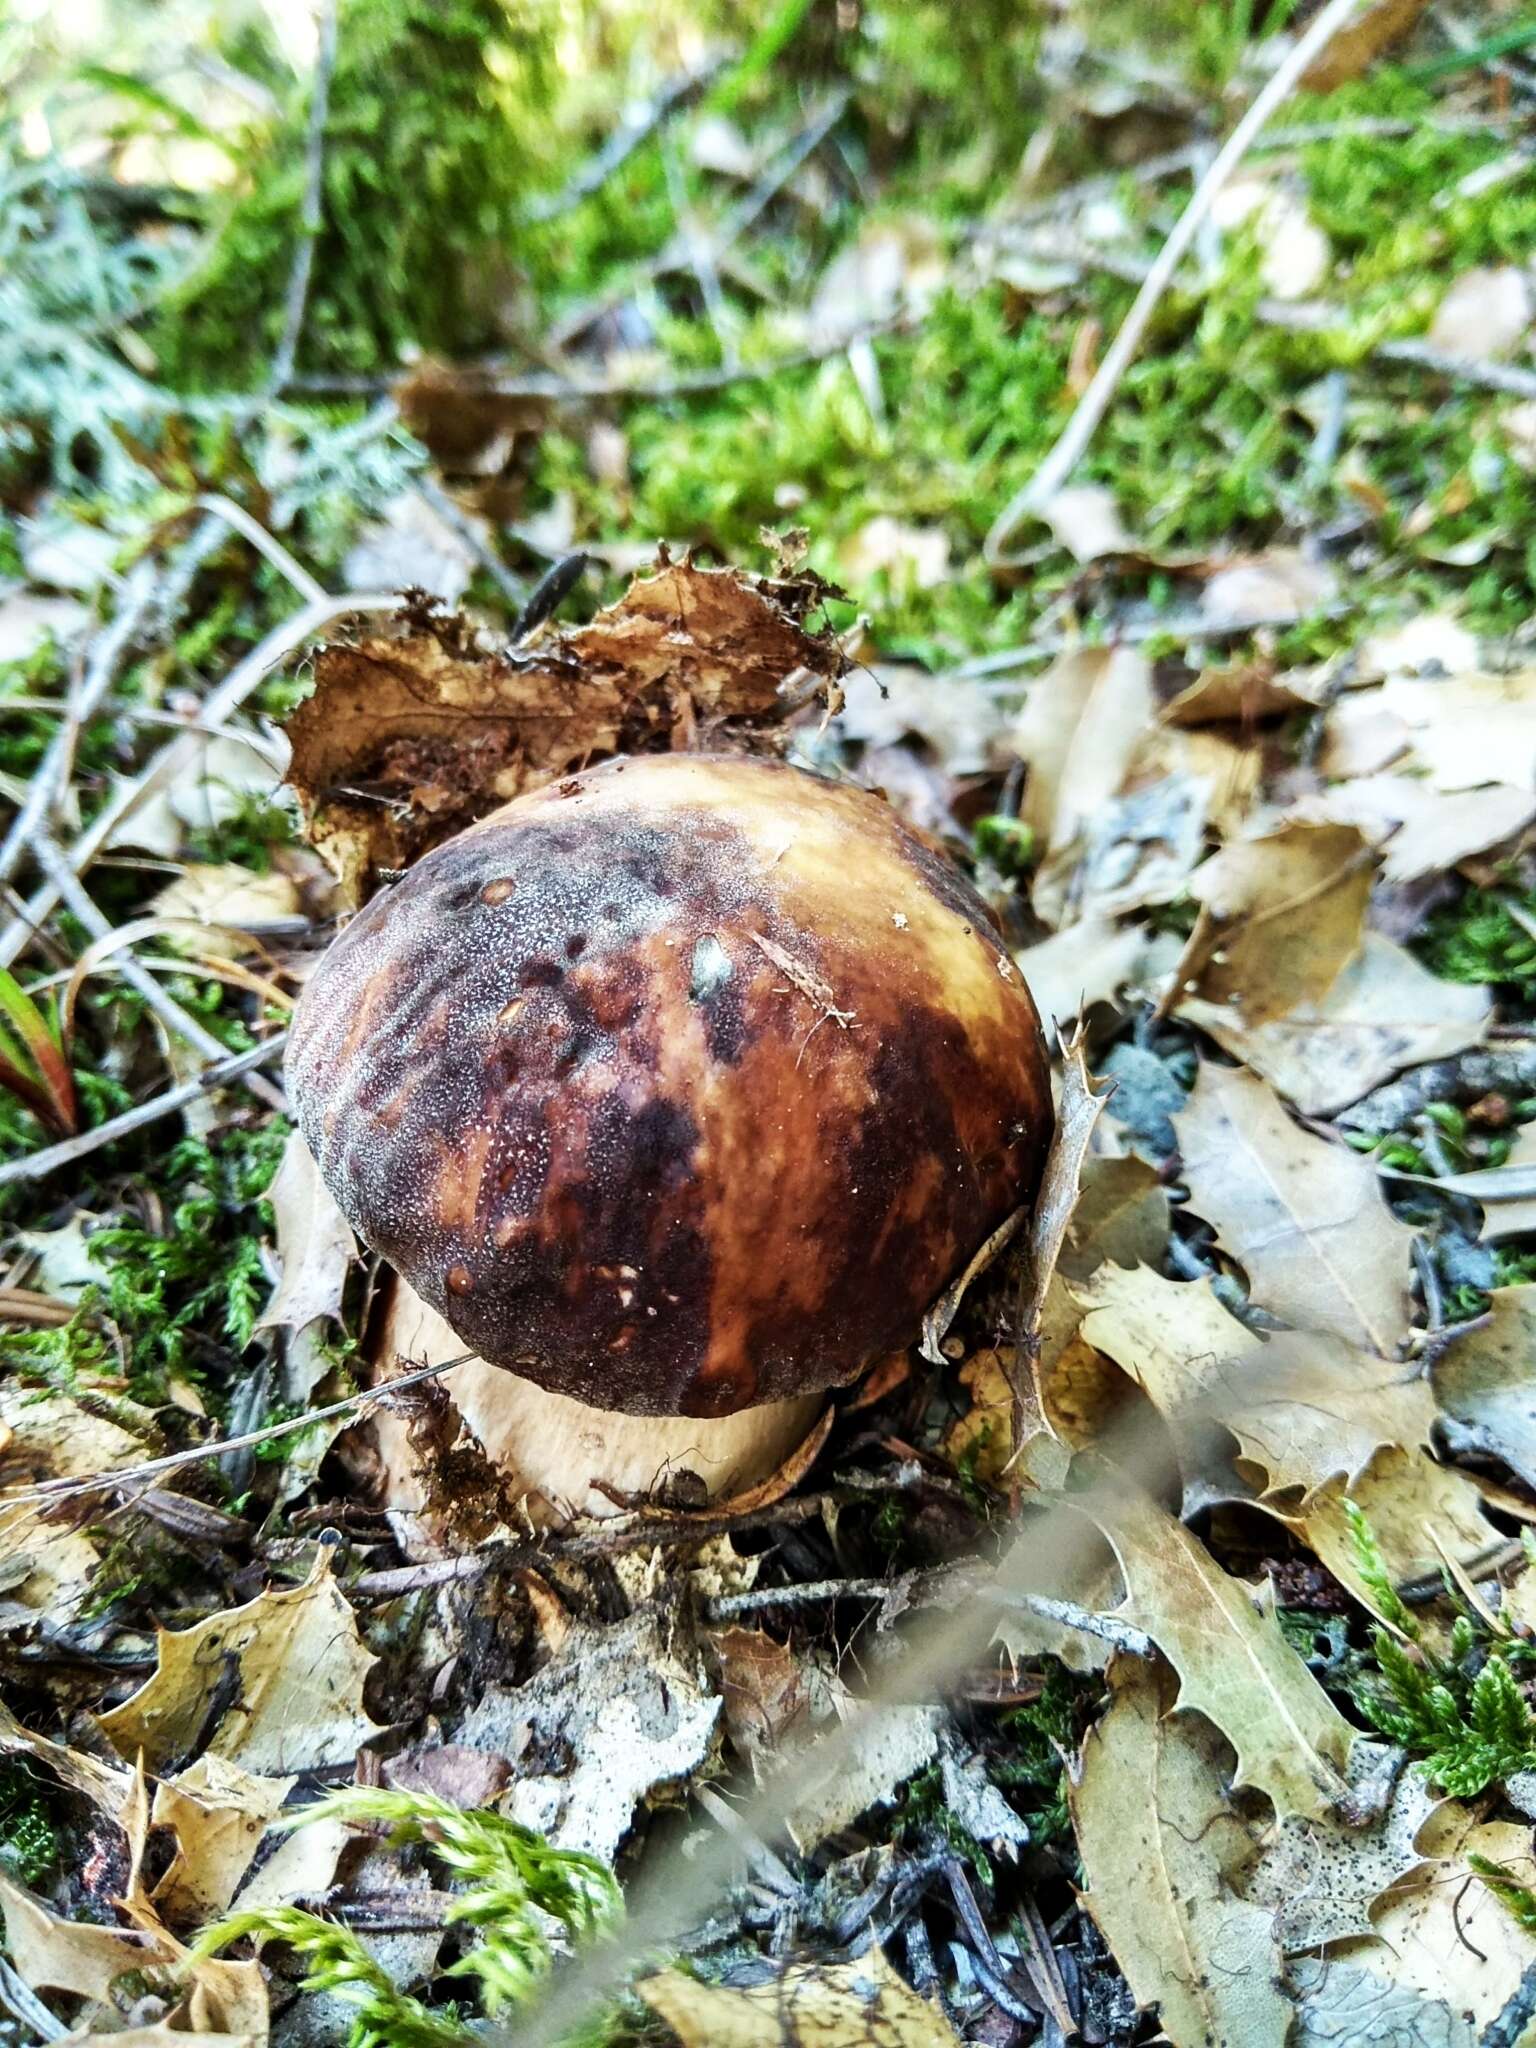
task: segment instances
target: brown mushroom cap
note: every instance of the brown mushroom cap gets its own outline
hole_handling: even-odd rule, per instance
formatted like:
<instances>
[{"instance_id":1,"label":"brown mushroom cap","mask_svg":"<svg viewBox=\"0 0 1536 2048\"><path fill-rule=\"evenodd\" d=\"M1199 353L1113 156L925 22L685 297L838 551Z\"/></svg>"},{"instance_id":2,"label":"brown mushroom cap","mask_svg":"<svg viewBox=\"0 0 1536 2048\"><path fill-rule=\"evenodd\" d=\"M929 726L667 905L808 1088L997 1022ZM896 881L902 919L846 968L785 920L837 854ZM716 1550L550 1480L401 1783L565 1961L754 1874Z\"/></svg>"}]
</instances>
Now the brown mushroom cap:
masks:
<instances>
[{"instance_id":1,"label":"brown mushroom cap","mask_svg":"<svg viewBox=\"0 0 1536 2048\"><path fill-rule=\"evenodd\" d=\"M1004 1216L1035 1191L1052 1120L1047 1058L1034 1005L975 892L877 797L772 761L676 755L615 761L514 801L430 854L349 924L313 973L294 1019L287 1076L298 1119L329 1187L354 1226L484 1359L593 1408L715 1417L851 1380L870 1358L911 1340L929 1303Z\"/></svg>"}]
</instances>

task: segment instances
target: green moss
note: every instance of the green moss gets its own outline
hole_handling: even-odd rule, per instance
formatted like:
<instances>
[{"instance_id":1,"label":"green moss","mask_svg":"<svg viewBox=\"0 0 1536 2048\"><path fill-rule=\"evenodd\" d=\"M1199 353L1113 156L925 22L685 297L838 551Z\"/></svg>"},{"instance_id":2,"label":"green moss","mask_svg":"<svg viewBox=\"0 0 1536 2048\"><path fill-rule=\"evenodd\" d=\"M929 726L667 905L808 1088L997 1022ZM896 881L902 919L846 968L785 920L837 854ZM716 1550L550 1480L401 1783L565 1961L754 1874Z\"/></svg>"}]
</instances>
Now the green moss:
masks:
<instances>
[{"instance_id":1,"label":"green moss","mask_svg":"<svg viewBox=\"0 0 1536 2048\"><path fill-rule=\"evenodd\" d=\"M15 1882L37 1891L59 1874L63 1856L63 1843L43 1786L23 1760L5 1757L0 1760L0 1869Z\"/></svg>"},{"instance_id":2,"label":"green moss","mask_svg":"<svg viewBox=\"0 0 1536 2048\"><path fill-rule=\"evenodd\" d=\"M1006 1790L1027 1821L1035 1844L1070 1840L1071 1831L1063 1756L1075 1753L1084 1725L1101 1690L1098 1680L1075 1675L1054 1659L1047 1661L1043 1690L1036 1700L1008 1710L999 1723L1008 1743L1005 1753L989 1765L996 1782Z\"/></svg>"},{"instance_id":3,"label":"green moss","mask_svg":"<svg viewBox=\"0 0 1536 2048\"><path fill-rule=\"evenodd\" d=\"M518 203L536 178L536 137L548 96L552 9L542 0L343 0L326 130L322 232L317 245L301 363L305 368L368 373L396 361L408 342L453 353L489 345L517 233ZM247 140L245 184L218 222L202 263L162 307L154 335L163 366L178 382L228 389L240 365L255 382L265 372L281 334L285 291L302 230L308 108L289 88L282 118ZM267 51L265 67L280 82Z\"/></svg>"},{"instance_id":4,"label":"green moss","mask_svg":"<svg viewBox=\"0 0 1536 2048\"><path fill-rule=\"evenodd\" d=\"M1536 999L1536 936L1512 915L1511 904L1536 919L1536 894L1469 888L1457 903L1430 914L1418 947L1426 963L1436 974L1453 981L1506 987L1525 1005Z\"/></svg>"}]
</instances>

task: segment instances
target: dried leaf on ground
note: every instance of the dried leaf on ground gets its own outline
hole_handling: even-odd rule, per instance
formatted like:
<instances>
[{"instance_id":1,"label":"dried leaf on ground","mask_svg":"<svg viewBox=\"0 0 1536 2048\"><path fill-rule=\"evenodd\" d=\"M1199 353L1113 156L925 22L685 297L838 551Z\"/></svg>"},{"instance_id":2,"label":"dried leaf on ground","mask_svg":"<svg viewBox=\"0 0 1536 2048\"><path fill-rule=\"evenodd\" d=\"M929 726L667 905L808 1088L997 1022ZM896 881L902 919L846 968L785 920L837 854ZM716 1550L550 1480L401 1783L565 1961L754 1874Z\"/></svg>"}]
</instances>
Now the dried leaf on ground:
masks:
<instances>
[{"instance_id":1,"label":"dried leaf on ground","mask_svg":"<svg viewBox=\"0 0 1536 2048\"><path fill-rule=\"evenodd\" d=\"M1429 783L1439 790L1458 791L1493 785L1536 788L1536 669L1521 669L1502 675L1459 675L1445 680L1391 679L1375 693L1383 710L1402 722Z\"/></svg>"},{"instance_id":2,"label":"dried leaf on ground","mask_svg":"<svg viewBox=\"0 0 1536 2048\"><path fill-rule=\"evenodd\" d=\"M684 2048L958 2048L958 2039L940 2010L919 1997L894 1970L878 1947L853 1963L778 1965L769 1979L740 1988L708 1983L676 1969L639 1980L636 1993L674 2033Z\"/></svg>"},{"instance_id":3,"label":"dried leaf on ground","mask_svg":"<svg viewBox=\"0 0 1536 2048\"><path fill-rule=\"evenodd\" d=\"M1360 948L1319 1001L1300 1003L1285 1016L1250 1025L1242 1009L1191 996L1178 1003L1176 1015L1201 1029L1286 1097L1303 1115L1326 1116L1350 1104L1405 1067L1447 1057L1481 1041L1492 1016L1488 989L1451 982L1429 973L1410 953L1375 931L1367 931Z\"/></svg>"},{"instance_id":4,"label":"dried leaf on ground","mask_svg":"<svg viewBox=\"0 0 1536 2048\"><path fill-rule=\"evenodd\" d=\"M1383 1447L1427 1445L1435 1408L1429 1390L1414 1368L1363 1353L1337 1338L1310 1331L1281 1332L1264 1341L1247 1330L1216 1299L1209 1280L1175 1283L1144 1267L1132 1271L1107 1264L1072 1291L1085 1310L1082 1339L1110 1357L1139 1383L1171 1424L1196 1431L1216 1423L1235 1437L1242 1457L1256 1468L1267 1491L1312 1493L1337 1476L1354 1480Z\"/></svg>"},{"instance_id":5,"label":"dried leaf on ground","mask_svg":"<svg viewBox=\"0 0 1536 2048\"><path fill-rule=\"evenodd\" d=\"M1392 1891L1373 1923L1374 1939L1336 1944L1322 1960L1296 1973L1304 1991L1304 2040L1358 2043L1429 2043L1435 2048L1469 2048L1505 2007L1536 1957L1536 1941L1470 1869L1468 1858L1474 1855L1510 1866L1522 1884L1536 1879L1529 1826L1479 1818L1473 1810L1447 1803L1420 1832L1425 1866ZM1373 2011L1367 1984L1356 1980L1356 1971L1394 1994L1415 1993L1427 2007L1413 2016L1421 2031L1374 2036L1361 2028L1360 2015ZM1355 2016L1356 2031L1322 2032L1314 2015L1340 2008ZM1331 1983L1335 1971L1344 1975L1342 1986Z\"/></svg>"},{"instance_id":6,"label":"dried leaf on ground","mask_svg":"<svg viewBox=\"0 0 1536 2048\"><path fill-rule=\"evenodd\" d=\"M1482 853L1516 836L1536 817L1536 793L1496 782L1479 789L1442 790L1417 777L1391 773L1372 773L1355 778L1299 803L1292 814L1300 818L1354 825L1382 852L1382 878L1393 885L1448 871L1473 854Z\"/></svg>"},{"instance_id":7,"label":"dried leaf on ground","mask_svg":"<svg viewBox=\"0 0 1536 2048\"><path fill-rule=\"evenodd\" d=\"M1141 976L1149 954L1148 934L1136 923L1118 924L1102 914L1092 913L1015 956L1043 1020L1063 1026L1097 1002L1114 1000L1123 988Z\"/></svg>"},{"instance_id":8,"label":"dried leaf on ground","mask_svg":"<svg viewBox=\"0 0 1536 2048\"><path fill-rule=\"evenodd\" d=\"M1219 1006L1247 1028L1284 1016L1301 1005L1319 1003L1360 948L1370 894L1372 865L1365 837L1352 827L1293 823L1262 837L1230 842L1195 872L1190 890L1202 908L1176 973L1181 997L1196 997L1209 1006Z\"/></svg>"},{"instance_id":9,"label":"dried leaf on ground","mask_svg":"<svg viewBox=\"0 0 1536 2048\"><path fill-rule=\"evenodd\" d=\"M1380 1451L1348 1489L1348 1498L1364 1513L1393 1582L1440 1576L1444 1555L1466 1564L1499 1540L1482 1513L1482 1495L1457 1467L1440 1464L1420 1450L1393 1448ZM1345 1488L1337 1483L1315 1494L1295 1515L1282 1516L1342 1584L1370 1611L1380 1614L1374 1593L1362 1578L1353 1535L1344 1508Z\"/></svg>"},{"instance_id":10,"label":"dried leaf on ground","mask_svg":"<svg viewBox=\"0 0 1536 2048\"><path fill-rule=\"evenodd\" d=\"M187 863L180 875L152 898L149 908L160 918L185 920L242 933L301 930L306 920L302 892L293 876L277 867L263 874L236 864Z\"/></svg>"},{"instance_id":11,"label":"dried leaf on ground","mask_svg":"<svg viewBox=\"0 0 1536 2048\"><path fill-rule=\"evenodd\" d=\"M680 1627L665 1628L653 1604L608 1627L573 1625L549 1662L525 1686L488 1688L472 1708L456 1738L467 1746L509 1757L527 1751L543 1768L519 1773L504 1802L514 1817L546 1834L557 1847L581 1849L612 1862L643 1801L662 1800L700 1768L713 1749L722 1704L706 1679L701 1659Z\"/></svg>"},{"instance_id":12,"label":"dried leaf on ground","mask_svg":"<svg viewBox=\"0 0 1536 2048\"><path fill-rule=\"evenodd\" d=\"M869 520L845 541L838 554L838 570L853 588L866 586L878 575L885 575L896 590L927 590L945 582L950 572L950 542L942 528L912 526L884 513Z\"/></svg>"},{"instance_id":13,"label":"dried leaf on ground","mask_svg":"<svg viewBox=\"0 0 1536 2048\"><path fill-rule=\"evenodd\" d=\"M1303 618L1329 601L1337 590L1336 576L1325 564L1307 559L1296 549L1276 547L1218 569L1207 582L1202 601L1202 611L1212 627L1237 628L1253 621L1286 623Z\"/></svg>"},{"instance_id":14,"label":"dried leaf on ground","mask_svg":"<svg viewBox=\"0 0 1536 2048\"><path fill-rule=\"evenodd\" d=\"M1246 1268L1255 1300L1294 1326L1327 1332L1382 1356L1391 1354L1408 1332L1410 1228L1391 1217L1373 1167L1358 1154L1309 1135L1291 1122L1274 1093L1252 1075L1202 1062L1195 1090L1175 1120L1192 1209L1215 1226L1220 1246Z\"/></svg>"},{"instance_id":15,"label":"dried leaf on ground","mask_svg":"<svg viewBox=\"0 0 1536 2048\"><path fill-rule=\"evenodd\" d=\"M771 1751L809 1713L810 1691L801 1656L763 1630L733 1627L715 1631L709 1643L720 1674L723 1715L728 1733L739 1753L753 1758Z\"/></svg>"},{"instance_id":16,"label":"dried leaf on ground","mask_svg":"<svg viewBox=\"0 0 1536 2048\"><path fill-rule=\"evenodd\" d=\"M1225 232L1250 226L1258 245L1260 279L1269 297L1285 301L1303 300L1316 292L1329 273L1333 253L1327 235L1310 217L1304 196L1256 171L1232 180L1217 196L1211 216Z\"/></svg>"},{"instance_id":17,"label":"dried leaf on ground","mask_svg":"<svg viewBox=\"0 0 1536 2048\"><path fill-rule=\"evenodd\" d=\"M1152 1637L1181 1680L1177 1706L1200 1711L1227 1737L1238 1754L1234 1784L1264 1791L1280 1814L1325 1819L1347 1795L1345 1771L1354 1733L1295 1651L1285 1641L1273 1614L1261 1614L1245 1586L1222 1571L1198 1540L1125 1473L1115 1472L1082 1502L1114 1549L1129 1595L1117 1615Z\"/></svg>"},{"instance_id":18,"label":"dried leaf on ground","mask_svg":"<svg viewBox=\"0 0 1536 2048\"><path fill-rule=\"evenodd\" d=\"M291 781L299 794L310 836L355 901L366 896L378 869L398 869L505 800L604 754L667 744L673 733L735 721L772 722L782 709L778 686L797 669L834 680L843 663L834 639L807 631L802 622L818 586L754 578L667 562L584 628L547 637L533 654L515 657L484 645L466 618L418 607L354 642L334 641L315 658L315 690L290 720Z\"/></svg>"},{"instance_id":19,"label":"dried leaf on ground","mask_svg":"<svg viewBox=\"0 0 1536 2048\"><path fill-rule=\"evenodd\" d=\"M274 1213L280 1278L257 1329L284 1328L299 1332L320 1319L339 1320L347 1276L357 1248L350 1226L322 1180L306 1141L296 1130L287 1139L279 1168L266 1193Z\"/></svg>"},{"instance_id":20,"label":"dried leaf on ground","mask_svg":"<svg viewBox=\"0 0 1536 2048\"><path fill-rule=\"evenodd\" d=\"M1479 1449L1500 1458L1529 1485L1536 1486L1536 1374L1531 1363L1536 1356L1536 1284L1495 1289L1491 1295L1487 1319L1462 1333L1439 1358L1434 1369L1434 1392L1443 1411L1477 1433Z\"/></svg>"},{"instance_id":21,"label":"dried leaf on ground","mask_svg":"<svg viewBox=\"0 0 1536 2048\"><path fill-rule=\"evenodd\" d=\"M1362 1804L1374 1806L1386 1790L1385 1807L1368 1827L1332 1819L1308 1820L1293 1816L1269 1825L1261 1836L1255 1861L1243 1873L1237 1886L1245 1898L1273 1913L1276 1936L1284 1953L1293 1954L1342 1939L1373 1935L1371 1910L1388 1890L1426 1860L1415 1844L1437 1803L1421 1773L1405 1768L1403 1755L1376 1742L1360 1739L1350 1759L1348 1778Z\"/></svg>"},{"instance_id":22,"label":"dried leaf on ground","mask_svg":"<svg viewBox=\"0 0 1536 2048\"><path fill-rule=\"evenodd\" d=\"M113 1403L123 1417L142 1422L143 1435L135 1434L78 1401L13 1379L0 1384L0 1429L3 1433L3 1451L8 1481L88 1478L143 1461L147 1446L157 1441L151 1412L121 1401ZM0 1502L0 1513L10 1512L10 1504Z\"/></svg>"},{"instance_id":23,"label":"dried leaf on ground","mask_svg":"<svg viewBox=\"0 0 1536 2048\"><path fill-rule=\"evenodd\" d=\"M363 1705L364 1684L376 1660L363 1645L355 1615L323 1560L303 1586L263 1593L246 1605L212 1615L188 1629L159 1632L157 1672L120 1706L98 1717L98 1726L120 1755L131 1757L142 1749L149 1768L163 1774L201 1745L203 1754L228 1759L257 1775L274 1775L352 1761L360 1744L379 1731Z\"/></svg>"},{"instance_id":24,"label":"dried leaf on ground","mask_svg":"<svg viewBox=\"0 0 1536 2048\"><path fill-rule=\"evenodd\" d=\"M1327 93L1363 75L1381 55L1407 36L1425 12L1429 0L1376 0L1362 12L1345 20L1304 73L1302 84L1307 92Z\"/></svg>"},{"instance_id":25,"label":"dried leaf on ground","mask_svg":"<svg viewBox=\"0 0 1536 2048\"><path fill-rule=\"evenodd\" d=\"M1069 846L1105 803L1118 794L1141 738L1156 717L1149 662L1135 649L1086 648L1063 656L1036 680L1012 737L1012 746L1029 769L1020 814L1045 850L1055 852Z\"/></svg>"},{"instance_id":26,"label":"dried leaf on ground","mask_svg":"<svg viewBox=\"0 0 1536 2048\"><path fill-rule=\"evenodd\" d=\"M1168 725L1196 727L1212 724L1254 725L1268 718L1291 715L1298 710L1319 708L1326 700L1328 684L1324 670L1298 669L1277 673L1272 662L1246 659L1205 669L1163 707L1162 718Z\"/></svg>"},{"instance_id":27,"label":"dried leaf on ground","mask_svg":"<svg viewBox=\"0 0 1536 2048\"><path fill-rule=\"evenodd\" d=\"M156 1788L151 1819L173 1830L176 1842L174 1857L153 1891L153 1903L166 1920L196 1928L219 1916L229 1906L267 1830L297 1779L290 1777L259 1777L226 1758L211 1754L199 1758L173 1779L161 1779Z\"/></svg>"},{"instance_id":28,"label":"dried leaf on ground","mask_svg":"<svg viewBox=\"0 0 1536 2048\"><path fill-rule=\"evenodd\" d=\"M1531 286L1524 270L1514 265L1473 267L1456 278L1441 300L1427 335L1428 346L1463 360L1492 361L1509 356L1529 331L1533 312Z\"/></svg>"},{"instance_id":29,"label":"dried leaf on ground","mask_svg":"<svg viewBox=\"0 0 1536 2048\"><path fill-rule=\"evenodd\" d=\"M1088 1734L1069 1786L1072 1815L1087 1882L1083 1901L1095 1919L1140 2006L1157 2008L1163 2034L1178 2048L1280 2048L1289 2040L1290 2008L1279 1985L1279 1953L1268 1912L1235 1896L1231 1880L1250 1850L1248 1834L1230 1802L1225 1747L1199 1717L1165 1714L1161 1677L1152 1665L1122 1657L1111 1666L1112 1701L1108 1712Z\"/></svg>"},{"instance_id":30,"label":"dried leaf on ground","mask_svg":"<svg viewBox=\"0 0 1536 2048\"><path fill-rule=\"evenodd\" d=\"M1056 491L1039 509L1039 515L1058 541L1079 563L1087 563L1103 557L1131 552L1137 545L1125 527L1113 492L1101 484L1068 485Z\"/></svg>"}]
</instances>

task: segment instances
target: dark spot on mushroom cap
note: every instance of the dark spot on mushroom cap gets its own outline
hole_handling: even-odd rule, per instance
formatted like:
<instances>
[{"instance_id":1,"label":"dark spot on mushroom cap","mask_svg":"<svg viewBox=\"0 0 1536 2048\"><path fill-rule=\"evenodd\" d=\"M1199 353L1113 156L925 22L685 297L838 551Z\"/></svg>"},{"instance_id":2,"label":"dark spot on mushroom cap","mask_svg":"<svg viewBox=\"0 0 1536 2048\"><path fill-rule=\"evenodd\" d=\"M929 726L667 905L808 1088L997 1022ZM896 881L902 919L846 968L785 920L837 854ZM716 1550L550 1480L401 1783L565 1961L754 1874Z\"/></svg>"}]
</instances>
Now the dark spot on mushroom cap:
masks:
<instances>
[{"instance_id":1,"label":"dark spot on mushroom cap","mask_svg":"<svg viewBox=\"0 0 1536 2048\"><path fill-rule=\"evenodd\" d=\"M311 977L294 1022L288 1077L298 1117L330 1187L356 1227L481 1355L598 1407L713 1416L853 1378L867 1359L909 1340L929 1302L1002 1217L1035 1187L1051 1120L1047 1062L1034 1011L974 893L947 861L906 832L881 800L774 763L673 755L593 771L510 805L430 855L350 924Z\"/></svg>"}]
</instances>

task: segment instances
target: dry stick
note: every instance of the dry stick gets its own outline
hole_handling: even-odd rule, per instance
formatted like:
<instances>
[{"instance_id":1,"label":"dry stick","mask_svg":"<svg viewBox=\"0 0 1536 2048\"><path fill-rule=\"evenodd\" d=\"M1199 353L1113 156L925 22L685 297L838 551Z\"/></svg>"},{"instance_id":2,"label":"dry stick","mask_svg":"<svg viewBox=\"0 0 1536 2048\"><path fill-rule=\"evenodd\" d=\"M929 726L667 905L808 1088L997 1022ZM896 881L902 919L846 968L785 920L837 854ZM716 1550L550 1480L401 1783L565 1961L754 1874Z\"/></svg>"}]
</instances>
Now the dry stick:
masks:
<instances>
[{"instance_id":1,"label":"dry stick","mask_svg":"<svg viewBox=\"0 0 1536 2048\"><path fill-rule=\"evenodd\" d=\"M166 1028L213 1063L224 1058L229 1049L161 987L155 976L130 956L117 962L122 978L134 988ZM34 844L34 854L45 874L59 891L67 907L96 941L112 937L115 928L99 909L50 835L40 833ZM286 1099L281 1090L255 1073L246 1081L252 1092L278 1112L287 1111Z\"/></svg>"},{"instance_id":2,"label":"dry stick","mask_svg":"<svg viewBox=\"0 0 1536 2048\"><path fill-rule=\"evenodd\" d=\"M337 52L337 0L328 0L320 15L318 44L310 105L306 149L306 182L300 218L300 243L296 251L285 300L284 323L268 383L268 392L274 395L282 391L292 375L305 320L317 243L324 226L324 152L330 88Z\"/></svg>"},{"instance_id":3,"label":"dry stick","mask_svg":"<svg viewBox=\"0 0 1536 2048\"><path fill-rule=\"evenodd\" d=\"M89 1130L25 1157L0 1163L0 1187L39 1180L185 1106L212 1089L244 1075L281 1050L288 1034L284 1031L272 1035L257 1046L222 1059L193 1078Z\"/></svg>"},{"instance_id":4,"label":"dry stick","mask_svg":"<svg viewBox=\"0 0 1536 2048\"><path fill-rule=\"evenodd\" d=\"M73 693L67 719L54 736L33 775L21 805L0 848L0 882L8 881L30 848L63 789L78 730L95 711L115 680L118 666L135 639L153 601L157 572L154 562L146 557L131 570L125 581L123 599L112 621L97 638L78 689Z\"/></svg>"},{"instance_id":5,"label":"dry stick","mask_svg":"<svg viewBox=\"0 0 1536 2048\"><path fill-rule=\"evenodd\" d=\"M286 578L307 602L323 600L327 595L323 587L296 559L290 551L238 503L222 494L205 494L192 501L238 531Z\"/></svg>"},{"instance_id":6,"label":"dry stick","mask_svg":"<svg viewBox=\"0 0 1536 2048\"><path fill-rule=\"evenodd\" d=\"M622 122L591 159L584 165L558 193L536 197L525 209L526 219L542 225L570 211L593 194L676 112L701 93L732 60L732 53L724 52L694 70L682 73L667 81L646 105Z\"/></svg>"},{"instance_id":7,"label":"dry stick","mask_svg":"<svg viewBox=\"0 0 1536 2048\"><path fill-rule=\"evenodd\" d=\"M1213 161L1158 254L1133 305L1061 436L1029 483L1012 499L987 534L983 558L994 566L1003 561L1006 546L1021 523L1048 502L1065 483L1086 450L1125 371L1136 352L1157 305L1221 191L1259 131L1293 91L1316 56L1361 4L1361 0L1329 0L1253 101Z\"/></svg>"},{"instance_id":8,"label":"dry stick","mask_svg":"<svg viewBox=\"0 0 1536 2048\"><path fill-rule=\"evenodd\" d=\"M470 1361L473 1355L466 1353L459 1357L428 1365L324 1406L214 1444L193 1447L146 1462L85 1477L46 1481L0 1497L0 1512L13 1507L42 1505L84 1494L135 1484L196 1464L210 1462L388 1400L393 1395Z\"/></svg>"},{"instance_id":9,"label":"dry stick","mask_svg":"<svg viewBox=\"0 0 1536 2048\"><path fill-rule=\"evenodd\" d=\"M363 612L394 612L402 602L398 592L365 592L326 597L309 604L273 630L236 667L204 703L199 726L222 725L274 668L309 637L337 618ZM76 875L86 869L125 820L152 792L191 766L199 749L201 734L191 729L169 743L132 784L119 791L64 854L69 867ZM0 966L8 966L16 959L60 901L58 885L48 880L28 901L23 911L0 935Z\"/></svg>"}]
</instances>

